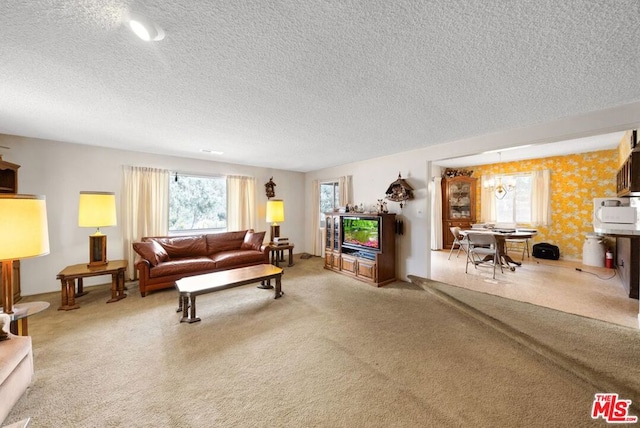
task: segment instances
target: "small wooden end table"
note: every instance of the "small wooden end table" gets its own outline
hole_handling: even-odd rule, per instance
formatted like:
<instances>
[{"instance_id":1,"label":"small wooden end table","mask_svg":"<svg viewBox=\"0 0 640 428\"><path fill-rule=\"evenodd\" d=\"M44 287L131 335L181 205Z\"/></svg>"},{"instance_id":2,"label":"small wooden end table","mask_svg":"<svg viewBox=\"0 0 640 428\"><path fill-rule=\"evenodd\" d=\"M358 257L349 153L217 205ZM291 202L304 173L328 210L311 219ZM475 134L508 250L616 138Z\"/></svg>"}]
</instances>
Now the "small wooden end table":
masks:
<instances>
[{"instance_id":1,"label":"small wooden end table","mask_svg":"<svg viewBox=\"0 0 640 428\"><path fill-rule=\"evenodd\" d=\"M284 261L284 250L288 250L288 266L290 267L294 265L293 260L293 256L292 252L294 248L294 244L280 245L270 244L271 260L272 264L279 267L279 262Z\"/></svg>"},{"instance_id":2,"label":"small wooden end table","mask_svg":"<svg viewBox=\"0 0 640 428\"><path fill-rule=\"evenodd\" d=\"M75 297L79 297L87 293L83 288L83 278L112 274L112 286L111 284L112 296L106 303L116 302L127 297L124 291L125 273L127 266L127 260L117 260L115 261L109 261L105 266L89 267L86 263L68 266L59 273L56 278L61 280L61 306L57 309L66 311L79 308L75 301ZM75 280L78 279L78 292L75 291Z\"/></svg>"}]
</instances>

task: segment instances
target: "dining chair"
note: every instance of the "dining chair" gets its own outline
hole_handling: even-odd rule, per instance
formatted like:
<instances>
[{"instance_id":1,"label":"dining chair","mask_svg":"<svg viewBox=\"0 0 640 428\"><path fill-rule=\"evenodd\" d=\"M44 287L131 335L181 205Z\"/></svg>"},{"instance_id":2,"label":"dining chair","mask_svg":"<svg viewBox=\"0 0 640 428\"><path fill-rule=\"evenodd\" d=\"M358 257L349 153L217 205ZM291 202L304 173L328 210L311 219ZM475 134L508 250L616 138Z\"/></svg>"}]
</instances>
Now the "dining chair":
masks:
<instances>
[{"instance_id":1,"label":"dining chair","mask_svg":"<svg viewBox=\"0 0 640 428\"><path fill-rule=\"evenodd\" d=\"M468 273L468 264L472 263L476 269L479 264L492 262L493 266L493 279L495 279L496 266L499 265L503 274L503 267L501 262L501 258L495 236L490 233L478 233L470 232L465 235L468 242L466 266L465 267L465 273Z\"/></svg>"},{"instance_id":2,"label":"dining chair","mask_svg":"<svg viewBox=\"0 0 640 428\"><path fill-rule=\"evenodd\" d=\"M528 238L524 239L516 238L508 238L504 240L506 244L505 249L506 254L511 250L515 250L522 251L521 259L524 260L525 252L526 251L528 257L530 257L529 248L529 242Z\"/></svg>"},{"instance_id":3,"label":"dining chair","mask_svg":"<svg viewBox=\"0 0 640 428\"><path fill-rule=\"evenodd\" d=\"M518 250L522 249L522 260L524 260L525 250L528 258L530 258L530 248L529 242L530 238L507 238L505 251L508 252L509 249L514 249L513 245L515 245ZM516 232L522 232L531 233L532 236L534 236L538 233L536 229L522 228L516 228Z\"/></svg>"},{"instance_id":4,"label":"dining chair","mask_svg":"<svg viewBox=\"0 0 640 428\"><path fill-rule=\"evenodd\" d=\"M468 242L465 236L460 233L460 227L450 227L450 230L454 238L453 244L452 244L448 259L449 260L457 244L458 246L457 256L458 258L461 248L466 254L467 252Z\"/></svg>"}]
</instances>

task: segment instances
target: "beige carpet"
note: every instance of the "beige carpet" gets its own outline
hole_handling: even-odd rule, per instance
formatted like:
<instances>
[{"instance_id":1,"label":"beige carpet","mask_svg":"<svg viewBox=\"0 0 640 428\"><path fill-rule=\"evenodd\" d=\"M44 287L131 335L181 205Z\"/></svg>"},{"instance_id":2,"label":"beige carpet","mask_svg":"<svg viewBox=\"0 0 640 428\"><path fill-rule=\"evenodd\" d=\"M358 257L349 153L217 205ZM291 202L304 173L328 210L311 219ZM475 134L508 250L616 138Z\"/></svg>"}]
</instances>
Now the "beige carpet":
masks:
<instances>
[{"instance_id":1,"label":"beige carpet","mask_svg":"<svg viewBox=\"0 0 640 428\"><path fill-rule=\"evenodd\" d=\"M282 299L273 300L273 292L250 285L198 297L198 314L203 320L193 325L179 323L176 291L168 290L140 297L135 284L129 284L128 298L108 305L108 286L92 287L89 295L79 298L80 309L68 312L56 311L61 299L57 292L24 300L50 300L52 308L30 319L29 328L33 339L36 375L33 384L7 418L6 424L31 416L33 427L454 427L546 427L607 426L589 417L595 392L617 392L634 402L633 414L638 415L640 375L640 335L639 331L415 278L416 284L399 282L379 289L323 269L321 258L311 258L284 270Z\"/></svg>"}]
</instances>

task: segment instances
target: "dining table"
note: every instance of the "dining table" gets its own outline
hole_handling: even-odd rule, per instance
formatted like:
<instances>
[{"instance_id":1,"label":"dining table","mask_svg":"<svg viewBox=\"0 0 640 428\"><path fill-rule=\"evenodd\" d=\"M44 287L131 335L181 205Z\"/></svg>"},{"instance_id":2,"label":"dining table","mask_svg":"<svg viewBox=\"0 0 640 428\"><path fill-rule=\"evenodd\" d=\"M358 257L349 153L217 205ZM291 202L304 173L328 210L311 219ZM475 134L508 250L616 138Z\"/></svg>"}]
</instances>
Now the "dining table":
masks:
<instances>
[{"instance_id":1,"label":"dining table","mask_svg":"<svg viewBox=\"0 0 640 428\"><path fill-rule=\"evenodd\" d=\"M485 233L495 236L498 253L500 257L500 261L504 267L506 267L512 271L515 271L515 266L521 266L522 263L515 260L507 253L506 243L508 239L531 239L537 234L537 230L531 229L519 229L513 230L493 229L474 228L470 229L460 230L460 234L464 236L468 235L470 233Z\"/></svg>"}]
</instances>

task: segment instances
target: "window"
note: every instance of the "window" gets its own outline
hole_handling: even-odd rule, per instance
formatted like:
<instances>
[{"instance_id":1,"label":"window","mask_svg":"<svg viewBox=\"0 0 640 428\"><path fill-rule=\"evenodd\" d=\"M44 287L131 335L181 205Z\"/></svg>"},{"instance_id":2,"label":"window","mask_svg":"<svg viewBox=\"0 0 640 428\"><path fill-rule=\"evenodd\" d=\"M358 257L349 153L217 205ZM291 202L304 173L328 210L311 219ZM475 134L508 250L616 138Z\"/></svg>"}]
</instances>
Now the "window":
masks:
<instances>
[{"instance_id":1,"label":"window","mask_svg":"<svg viewBox=\"0 0 640 428\"><path fill-rule=\"evenodd\" d=\"M323 213L335 211L333 210L339 206L339 184L336 180L336 182L326 182L320 184L320 220L322 225L324 225L324 217Z\"/></svg>"},{"instance_id":2,"label":"window","mask_svg":"<svg viewBox=\"0 0 640 428\"><path fill-rule=\"evenodd\" d=\"M503 199L496 200L496 223L531 223L531 212L532 178L531 174L518 174L507 177L515 183L515 188L507 193Z\"/></svg>"},{"instance_id":3,"label":"window","mask_svg":"<svg viewBox=\"0 0 640 428\"><path fill-rule=\"evenodd\" d=\"M176 175L170 180L169 191L169 233L180 234L193 231L226 231L227 223L226 177L211 177Z\"/></svg>"}]
</instances>

